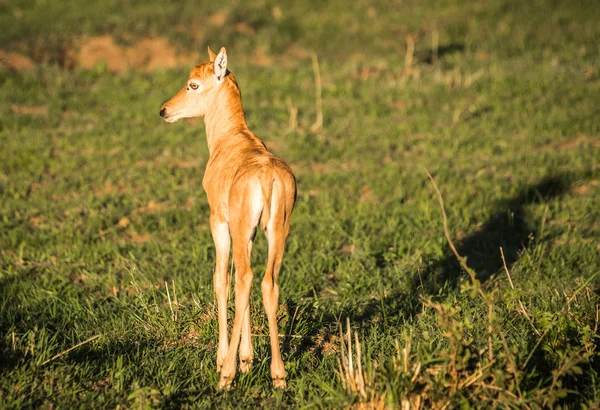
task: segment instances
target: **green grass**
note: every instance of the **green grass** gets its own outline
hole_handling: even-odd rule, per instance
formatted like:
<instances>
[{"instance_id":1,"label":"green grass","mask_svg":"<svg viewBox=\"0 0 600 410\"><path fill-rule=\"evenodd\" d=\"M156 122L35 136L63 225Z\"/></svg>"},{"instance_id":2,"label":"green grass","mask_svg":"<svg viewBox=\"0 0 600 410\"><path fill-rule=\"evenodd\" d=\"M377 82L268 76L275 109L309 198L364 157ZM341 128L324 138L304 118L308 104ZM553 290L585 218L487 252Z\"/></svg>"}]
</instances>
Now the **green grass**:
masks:
<instances>
[{"instance_id":1,"label":"green grass","mask_svg":"<svg viewBox=\"0 0 600 410\"><path fill-rule=\"evenodd\" d=\"M368 403L398 409L406 399L414 408L511 406L516 407L591 406L600 402L598 318L600 255L600 9L592 2L417 2L399 2L305 2L288 6L265 0L235 3L161 2L0 2L0 42L7 51L20 52L46 63L26 72L0 71L0 407L151 408L343 407ZM239 375L231 392L216 392L217 317L212 285L214 250L208 225L209 208L200 182L208 155L202 122L166 124L157 116L160 105L181 87L190 67L144 73L112 74L101 64L92 70L62 70L55 55L78 36L107 33L124 42L152 34L168 36L181 51L227 45L230 67L241 87L249 126L296 172L299 194L282 270L279 321L289 389L275 392L270 385L268 332L258 287L253 288L251 311L256 357L251 375ZM346 391L337 370L341 351L338 325L348 319L359 336L368 378L366 399ZM458 264L445 239L437 197L423 167L433 174L444 196L451 238L481 281L482 297ZM290 57L286 52L295 45L318 54L323 85L323 132L310 132L316 116L312 60ZM252 257L257 283L266 260L266 239L259 234ZM211 14L226 10L229 24L192 34ZM405 71L406 34L417 34L413 70ZM275 57L269 66L253 65L251 56L258 50ZM510 288L498 247L502 245L515 289ZM289 104L298 109L298 128L289 128ZM46 363L48 359L98 334L102 336ZM22 114L22 107L46 107L47 115ZM242 36L233 26L243 21L256 33ZM439 38L438 60L432 61L435 32Z\"/></svg>"}]
</instances>

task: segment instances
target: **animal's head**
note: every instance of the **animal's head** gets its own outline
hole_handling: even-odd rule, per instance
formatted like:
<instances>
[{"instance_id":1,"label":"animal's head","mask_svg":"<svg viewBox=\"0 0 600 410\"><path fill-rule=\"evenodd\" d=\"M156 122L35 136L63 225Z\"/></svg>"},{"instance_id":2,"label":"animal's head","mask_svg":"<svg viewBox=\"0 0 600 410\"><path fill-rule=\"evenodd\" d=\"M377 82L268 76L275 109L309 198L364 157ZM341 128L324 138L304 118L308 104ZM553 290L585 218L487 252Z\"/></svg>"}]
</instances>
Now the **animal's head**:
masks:
<instances>
[{"instance_id":1,"label":"animal's head","mask_svg":"<svg viewBox=\"0 0 600 410\"><path fill-rule=\"evenodd\" d=\"M223 46L217 55L208 46L208 52L210 61L196 66L191 70L187 81L183 89L162 105L160 112L160 116L167 122L174 122L182 118L187 118L200 116L204 116L213 99L217 90L223 83L226 77L229 73L227 69L227 55L226 50Z\"/></svg>"}]
</instances>

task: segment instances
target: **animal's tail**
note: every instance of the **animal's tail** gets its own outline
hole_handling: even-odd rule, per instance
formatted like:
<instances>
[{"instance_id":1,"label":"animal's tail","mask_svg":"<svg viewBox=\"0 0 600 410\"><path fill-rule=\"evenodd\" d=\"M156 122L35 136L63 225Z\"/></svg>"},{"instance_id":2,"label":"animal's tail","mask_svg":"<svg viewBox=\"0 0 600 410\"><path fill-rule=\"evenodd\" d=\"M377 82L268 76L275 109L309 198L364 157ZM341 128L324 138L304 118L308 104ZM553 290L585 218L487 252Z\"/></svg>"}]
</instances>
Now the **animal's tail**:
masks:
<instances>
[{"instance_id":1,"label":"animal's tail","mask_svg":"<svg viewBox=\"0 0 600 410\"><path fill-rule=\"evenodd\" d=\"M290 225L288 220L292 211L295 200L295 182L292 176L271 167L265 167L260 179L264 205L260 221L261 227L264 231L273 216L277 220L272 222L286 226ZM287 189L293 189L294 193L293 197L288 198L288 194Z\"/></svg>"},{"instance_id":2,"label":"animal's tail","mask_svg":"<svg viewBox=\"0 0 600 410\"><path fill-rule=\"evenodd\" d=\"M270 219L271 215L272 197L273 192L273 188L275 181L275 174L274 170L270 167L266 167L260 177L260 181L261 189L263 197L263 209L260 221L260 225L263 230L266 229L267 224Z\"/></svg>"}]
</instances>

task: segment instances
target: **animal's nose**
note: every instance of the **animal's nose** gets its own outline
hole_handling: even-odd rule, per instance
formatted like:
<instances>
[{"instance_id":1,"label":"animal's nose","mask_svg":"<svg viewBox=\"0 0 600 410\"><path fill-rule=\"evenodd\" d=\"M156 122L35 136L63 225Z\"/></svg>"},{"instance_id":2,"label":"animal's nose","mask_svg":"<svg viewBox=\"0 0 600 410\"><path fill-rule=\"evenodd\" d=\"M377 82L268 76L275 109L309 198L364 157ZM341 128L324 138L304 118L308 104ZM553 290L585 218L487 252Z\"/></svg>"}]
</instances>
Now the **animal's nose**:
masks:
<instances>
[{"instance_id":1,"label":"animal's nose","mask_svg":"<svg viewBox=\"0 0 600 410\"><path fill-rule=\"evenodd\" d=\"M161 117L164 117L166 112L166 108L163 107L163 109L162 107L159 113Z\"/></svg>"}]
</instances>

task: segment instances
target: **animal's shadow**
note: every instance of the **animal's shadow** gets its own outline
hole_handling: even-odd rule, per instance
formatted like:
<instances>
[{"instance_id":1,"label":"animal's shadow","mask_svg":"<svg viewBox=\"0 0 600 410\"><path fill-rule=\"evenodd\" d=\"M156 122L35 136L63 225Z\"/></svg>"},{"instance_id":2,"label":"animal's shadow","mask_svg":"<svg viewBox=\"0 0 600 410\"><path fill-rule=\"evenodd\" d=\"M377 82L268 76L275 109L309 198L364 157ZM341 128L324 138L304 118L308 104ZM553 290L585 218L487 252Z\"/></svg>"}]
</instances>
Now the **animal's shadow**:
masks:
<instances>
[{"instance_id":1,"label":"animal's shadow","mask_svg":"<svg viewBox=\"0 0 600 410\"><path fill-rule=\"evenodd\" d=\"M503 268L500 247L502 248L508 269L518 260L520 253L529 247L532 240L539 237L541 226L527 216L526 207L532 204L546 202L569 191L571 176L565 175L548 177L532 185L526 187L513 197L499 202L496 206L497 211L475 231L461 240L455 242L458 253L467 259L468 266L476 272L478 280L485 282L493 275ZM455 256L448 247L447 256L425 267L420 277L414 278L417 283L412 287L416 290L422 287L421 293L429 294L433 292L435 287L443 285L455 286L458 279L464 272Z\"/></svg>"},{"instance_id":2,"label":"animal's shadow","mask_svg":"<svg viewBox=\"0 0 600 410\"><path fill-rule=\"evenodd\" d=\"M467 258L468 266L476 272L479 280L485 282L504 267L500 254L500 247L502 247L508 268L517 262L522 252L530 246L532 239L537 237L541 228L541 223L528 217L526 208L530 205L551 200L568 192L572 182L583 176L565 174L545 178L524 188L514 196L498 202L494 207L495 213L475 231L463 239L454 242L459 254ZM290 357L299 357L308 350L317 355L322 354L322 347L316 341L318 334L321 339L323 327L329 329L330 335L337 334L340 317L349 317L354 326L360 327L363 323L384 325L384 321L393 322L417 315L422 309L420 296L432 296L452 290L458 285L460 278L466 274L448 245L444 257L427 264L410 278L410 290L387 289L387 295L381 300L374 300L358 312L330 312L318 314L307 309L303 309L303 315L313 315L318 322L298 346L286 339L283 344L283 353ZM294 302L287 300L288 314L293 315L296 307Z\"/></svg>"},{"instance_id":3,"label":"animal's shadow","mask_svg":"<svg viewBox=\"0 0 600 410\"><path fill-rule=\"evenodd\" d=\"M461 43L452 43L450 44L442 45L437 48L437 50L430 49L416 54L416 58L421 62L427 64L434 64L438 60L442 59L448 55L455 53L462 53L465 49L465 45Z\"/></svg>"}]
</instances>

